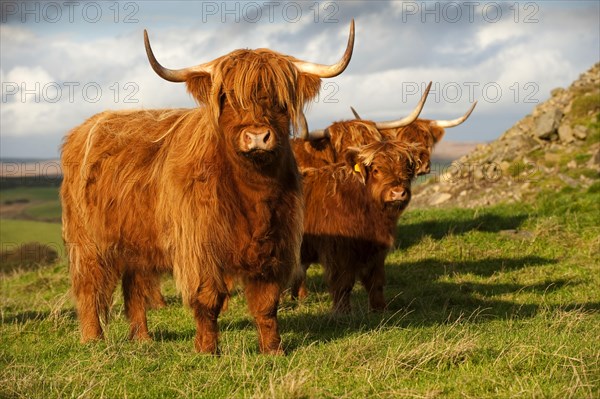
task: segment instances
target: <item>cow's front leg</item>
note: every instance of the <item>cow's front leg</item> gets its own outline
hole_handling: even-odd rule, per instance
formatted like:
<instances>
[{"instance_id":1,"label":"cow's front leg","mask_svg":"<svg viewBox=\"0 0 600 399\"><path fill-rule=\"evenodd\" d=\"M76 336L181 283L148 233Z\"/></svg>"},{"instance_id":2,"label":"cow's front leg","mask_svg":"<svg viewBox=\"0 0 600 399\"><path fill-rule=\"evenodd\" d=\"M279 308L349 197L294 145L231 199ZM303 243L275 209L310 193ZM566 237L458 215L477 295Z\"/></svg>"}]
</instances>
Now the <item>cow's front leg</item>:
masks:
<instances>
[{"instance_id":1,"label":"cow's front leg","mask_svg":"<svg viewBox=\"0 0 600 399\"><path fill-rule=\"evenodd\" d=\"M202 286L199 293L191 305L193 309L197 327L195 342L195 348L197 352L216 354L218 353L218 327L217 320L223 304L226 294L218 291L214 285L208 284Z\"/></svg>"},{"instance_id":2,"label":"cow's front leg","mask_svg":"<svg viewBox=\"0 0 600 399\"><path fill-rule=\"evenodd\" d=\"M306 277L307 271L311 263L302 263L302 269L303 273L301 277L296 277L291 286L291 300L304 300L308 295L308 291L306 285Z\"/></svg>"},{"instance_id":3,"label":"cow's front leg","mask_svg":"<svg viewBox=\"0 0 600 399\"><path fill-rule=\"evenodd\" d=\"M325 266L328 271L328 283L333 302L333 312L342 314L351 312L350 294L355 283L355 279L356 275L353 266L355 265L345 265L345 267L341 267L340 265L333 265L326 264Z\"/></svg>"},{"instance_id":4,"label":"cow's front leg","mask_svg":"<svg viewBox=\"0 0 600 399\"><path fill-rule=\"evenodd\" d=\"M122 287L125 307L125 311L130 323L129 338L139 340L150 340L151 338L148 332L146 310L146 300L149 295L148 289L153 290L157 290L160 294L160 287L155 284L157 277L150 274L145 274L132 268L125 271L122 280Z\"/></svg>"},{"instance_id":5,"label":"cow's front leg","mask_svg":"<svg viewBox=\"0 0 600 399\"><path fill-rule=\"evenodd\" d=\"M245 282L245 293L250 311L255 320L258 332L259 340L259 348L261 353L282 355L284 353L281 344L280 336L278 330L277 313L279 298L281 292L281 288L279 284L275 282L271 282L259 279L247 279Z\"/></svg>"},{"instance_id":6,"label":"cow's front leg","mask_svg":"<svg viewBox=\"0 0 600 399\"><path fill-rule=\"evenodd\" d=\"M374 311L383 311L387 307L386 303L383 292L384 292L385 278L384 264L385 256L372 262L370 267L364 270L361 276L361 281L365 288L368 294L370 308Z\"/></svg>"}]
</instances>

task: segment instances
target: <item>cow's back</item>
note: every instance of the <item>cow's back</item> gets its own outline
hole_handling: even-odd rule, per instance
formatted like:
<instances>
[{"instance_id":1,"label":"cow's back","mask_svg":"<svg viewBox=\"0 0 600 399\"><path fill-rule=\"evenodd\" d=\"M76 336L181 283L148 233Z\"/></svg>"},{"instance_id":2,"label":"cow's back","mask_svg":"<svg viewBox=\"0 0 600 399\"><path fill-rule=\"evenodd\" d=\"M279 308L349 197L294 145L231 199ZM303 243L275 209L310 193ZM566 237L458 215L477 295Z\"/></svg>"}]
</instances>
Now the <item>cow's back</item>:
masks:
<instances>
[{"instance_id":1,"label":"cow's back","mask_svg":"<svg viewBox=\"0 0 600 399\"><path fill-rule=\"evenodd\" d=\"M202 118L199 110L150 110L146 111L108 111L94 116L70 132L63 145L62 154L64 177L61 192L63 208L63 235L66 243L79 246L88 245L103 258L118 253L119 258L147 267L170 268L166 265L173 262L165 257L170 248L169 230L173 229L170 219L174 218L173 209L186 205L173 203L182 200L184 187L178 186L177 175L183 169L187 169L187 174L196 172L180 166L181 162L173 162L181 151L182 143L190 144L192 136L186 140L185 136L199 133L197 128ZM203 190L195 190L200 205L212 206L216 184L204 181ZM213 167L210 172L214 175L204 174L213 181L218 180L218 167ZM207 152L200 152L197 165L214 164L214 159L202 163L201 155L210 156ZM199 209L198 214L204 213Z\"/></svg>"}]
</instances>

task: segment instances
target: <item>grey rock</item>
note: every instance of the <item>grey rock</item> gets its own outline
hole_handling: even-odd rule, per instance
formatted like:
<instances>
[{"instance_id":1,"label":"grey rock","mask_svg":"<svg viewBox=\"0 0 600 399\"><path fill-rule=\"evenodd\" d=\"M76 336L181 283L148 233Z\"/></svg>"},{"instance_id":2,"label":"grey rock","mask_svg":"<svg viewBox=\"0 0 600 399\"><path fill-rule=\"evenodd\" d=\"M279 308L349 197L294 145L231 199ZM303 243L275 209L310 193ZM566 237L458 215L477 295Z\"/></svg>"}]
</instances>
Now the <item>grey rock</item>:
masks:
<instances>
[{"instance_id":1,"label":"grey rock","mask_svg":"<svg viewBox=\"0 0 600 399\"><path fill-rule=\"evenodd\" d=\"M577 138L581 140L584 140L587 136L587 130L585 126L581 125L576 125L573 131L573 135Z\"/></svg>"},{"instance_id":2,"label":"grey rock","mask_svg":"<svg viewBox=\"0 0 600 399\"><path fill-rule=\"evenodd\" d=\"M536 120L534 130L534 135L541 139L550 139L552 135L556 132L563 114L563 112L558 108L553 108L540 115Z\"/></svg>"},{"instance_id":3,"label":"grey rock","mask_svg":"<svg viewBox=\"0 0 600 399\"><path fill-rule=\"evenodd\" d=\"M494 160L506 161L515 159L520 158L525 154L530 152L533 147L539 147L537 141L531 137L527 135L520 135L512 138L513 139L505 141L505 146L503 150L502 156L498 156L494 157Z\"/></svg>"},{"instance_id":4,"label":"grey rock","mask_svg":"<svg viewBox=\"0 0 600 399\"><path fill-rule=\"evenodd\" d=\"M559 173L558 176L562 181L571 187L577 187L579 184L580 183L576 180L568 176L561 173Z\"/></svg>"},{"instance_id":5,"label":"grey rock","mask_svg":"<svg viewBox=\"0 0 600 399\"><path fill-rule=\"evenodd\" d=\"M552 163L556 163L559 162L561 157L560 154L549 152L548 152L544 154L544 158L546 162Z\"/></svg>"},{"instance_id":6,"label":"grey rock","mask_svg":"<svg viewBox=\"0 0 600 399\"><path fill-rule=\"evenodd\" d=\"M451 194L447 193L439 193L433 197L430 202L431 205L439 205L449 200L452 196Z\"/></svg>"},{"instance_id":7,"label":"grey rock","mask_svg":"<svg viewBox=\"0 0 600 399\"><path fill-rule=\"evenodd\" d=\"M561 142L566 143L570 143L574 141L575 139L573 134L573 130L571 128L568 124L562 124L558 129L558 135Z\"/></svg>"}]
</instances>

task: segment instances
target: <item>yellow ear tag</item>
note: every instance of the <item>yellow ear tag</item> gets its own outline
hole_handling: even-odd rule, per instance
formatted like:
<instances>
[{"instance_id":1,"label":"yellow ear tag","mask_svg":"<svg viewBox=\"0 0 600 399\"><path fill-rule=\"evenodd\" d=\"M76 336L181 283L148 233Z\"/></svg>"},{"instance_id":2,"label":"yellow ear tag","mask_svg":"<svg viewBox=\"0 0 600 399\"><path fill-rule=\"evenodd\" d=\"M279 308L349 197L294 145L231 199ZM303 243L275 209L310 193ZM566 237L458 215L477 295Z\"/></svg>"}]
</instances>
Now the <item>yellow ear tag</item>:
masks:
<instances>
[{"instance_id":1,"label":"yellow ear tag","mask_svg":"<svg viewBox=\"0 0 600 399\"><path fill-rule=\"evenodd\" d=\"M361 171L361 170L358 163L354 165L354 171L358 173L362 172Z\"/></svg>"}]
</instances>

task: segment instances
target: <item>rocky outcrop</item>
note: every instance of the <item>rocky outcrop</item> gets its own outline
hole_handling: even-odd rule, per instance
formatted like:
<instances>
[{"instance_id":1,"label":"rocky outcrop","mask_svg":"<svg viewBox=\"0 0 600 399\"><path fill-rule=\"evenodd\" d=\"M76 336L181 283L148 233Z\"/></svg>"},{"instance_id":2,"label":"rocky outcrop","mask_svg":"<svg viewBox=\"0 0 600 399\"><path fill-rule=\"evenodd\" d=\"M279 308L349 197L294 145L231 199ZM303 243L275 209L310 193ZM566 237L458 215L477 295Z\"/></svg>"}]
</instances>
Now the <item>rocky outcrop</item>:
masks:
<instances>
[{"instance_id":1,"label":"rocky outcrop","mask_svg":"<svg viewBox=\"0 0 600 399\"><path fill-rule=\"evenodd\" d=\"M441 170L432 170L433 175L426 183L414 187L411 207L438 207L445 206L478 207L504 202L508 203L533 198L540 189L559 189L566 186L575 187L588 187L600 178L600 62L585 73L567 89L554 89L550 99L534 108L531 114L519 121L494 142L477 146L474 150Z\"/></svg>"}]
</instances>

